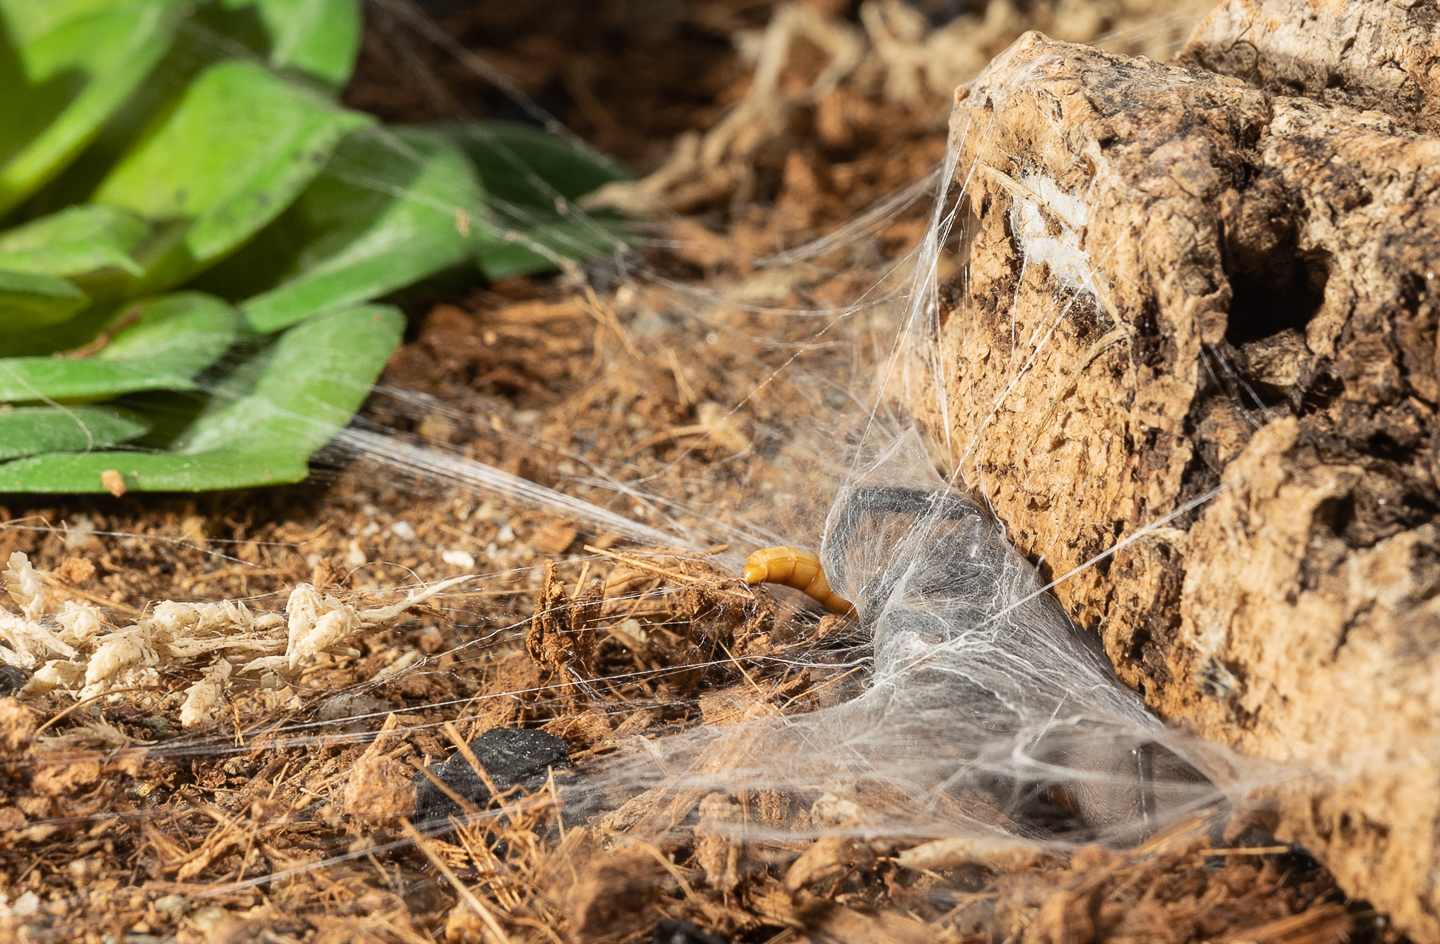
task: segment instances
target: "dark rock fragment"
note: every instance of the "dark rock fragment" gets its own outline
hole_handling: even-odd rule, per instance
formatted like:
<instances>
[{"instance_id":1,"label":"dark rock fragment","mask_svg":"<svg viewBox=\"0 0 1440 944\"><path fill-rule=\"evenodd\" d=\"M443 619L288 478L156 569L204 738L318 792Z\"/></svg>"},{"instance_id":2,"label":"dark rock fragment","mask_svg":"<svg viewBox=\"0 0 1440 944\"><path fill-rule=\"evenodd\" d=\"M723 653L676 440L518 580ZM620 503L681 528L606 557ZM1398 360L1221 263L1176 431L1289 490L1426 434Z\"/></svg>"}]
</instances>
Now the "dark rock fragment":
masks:
<instances>
[{"instance_id":1,"label":"dark rock fragment","mask_svg":"<svg viewBox=\"0 0 1440 944\"><path fill-rule=\"evenodd\" d=\"M653 944L728 944L724 939L706 932L690 921L681 919L660 918L656 925L653 934Z\"/></svg>"},{"instance_id":2,"label":"dark rock fragment","mask_svg":"<svg viewBox=\"0 0 1440 944\"><path fill-rule=\"evenodd\" d=\"M551 770L567 769L569 748L562 739L541 730L501 728L488 731L471 741L469 747L497 791L505 793L518 786L530 794L545 788ZM457 752L445 762L428 768L429 773L477 809L487 809L494 799L484 777L474 770L462 752ZM413 779L416 790L415 821L422 826L442 826L449 817L465 815L461 807L422 772Z\"/></svg>"},{"instance_id":3,"label":"dark rock fragment","mask_svg":"<svg viewBox=\"0 0 1440 944\"><path fill-rule=\"evenodd\" d=\"M0 697L7 697L15 694L26 685L29 680L29 674L16 666L8 665L0 665Z\"/></svg>"}]
</instances>

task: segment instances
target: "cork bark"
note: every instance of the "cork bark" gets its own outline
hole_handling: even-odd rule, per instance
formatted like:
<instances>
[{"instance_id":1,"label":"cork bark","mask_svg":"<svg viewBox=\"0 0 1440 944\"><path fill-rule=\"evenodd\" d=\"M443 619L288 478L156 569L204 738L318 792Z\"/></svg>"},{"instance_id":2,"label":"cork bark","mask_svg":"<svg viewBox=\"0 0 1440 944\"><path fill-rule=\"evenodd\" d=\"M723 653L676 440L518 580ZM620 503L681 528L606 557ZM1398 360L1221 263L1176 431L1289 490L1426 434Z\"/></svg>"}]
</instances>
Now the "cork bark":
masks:
<instances>
[{"instance_id":1,"label":"cork bark","mask_svg":"<svg viewBox=\"0 0 1440 944\"><path fill-rule=\"evenodd\" d=\"M1408 129L1429 134L1440 133L1440 6L1430 0L1226 0L1199 25L1176 62L1236 77L1274 94L1305 97L1319 102L1381 112Z\"/></svg>"},{"instance_id":2,"label":"cork bark","mask_svg":"<svg viewBox=\"0 0 1440 944\"><path fill-rule=\"evenodd\" d=\"M1055 578L1100 559L1056 588L1080 624L1100 634L1121 675L1164 717L1248 754L1296 765L1279 796L1278 836L1305 844L1354 896L1368 899L1417 940L1440 943L1440 567L1437 323L1440 319L1440 138L1435 137L1434 4L1227 3L1197 30L1183 61L1208 68L1168 66L1025 35L958 96L952 124L967 262L964 275L941 287L941 341L949 441L967 481L990 497L1018 545ZM1289 31L1289 7L1313 10L1312 22L1349 23L1352 41ZM1224 31L1242 25L1254 51L1238 78L1209 70L1234 67L1237 44ZM1431 44L1428 52L1407 47L1401 29ZM1404 75L1372 67L1383 57Z\"/></svg>"}]
</instances>

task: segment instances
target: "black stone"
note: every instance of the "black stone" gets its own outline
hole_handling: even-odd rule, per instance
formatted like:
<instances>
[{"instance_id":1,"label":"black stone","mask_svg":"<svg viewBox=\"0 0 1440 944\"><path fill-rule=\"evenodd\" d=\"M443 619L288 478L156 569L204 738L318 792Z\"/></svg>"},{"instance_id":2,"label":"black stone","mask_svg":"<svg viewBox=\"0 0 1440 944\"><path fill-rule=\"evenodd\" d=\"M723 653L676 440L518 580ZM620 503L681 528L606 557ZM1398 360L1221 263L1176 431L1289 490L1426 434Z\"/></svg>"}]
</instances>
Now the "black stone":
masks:
<instances>
[{"instance_id":1,"label":"black stone","mask_svg":"<svg viewBox=\"0 0 1440 944\"><path fill-rule=\"evenodd\" d=\"M688 920L679 919L661 918L656 924L653 935L653 944L727 944L725 939L705 932Z\"/></svg>"},{"instance_id":2,"label":"black stone","mask_svg":"<svg viewBox=\"0 0 1440 944\"><path fill-rule=\"evenodd\" d=\"M0 665L0 697L7 697L15 694L28 683L30 676L23 669L10 665Z\"/></svg>"},{"instance_id":3,"label":"black stone","mask_svg":"<svg viewBox=\"0 0 1440 944\"><path fill-rule=\"evenodd\" d=\"M493 729L470 741L469 748L499 792L504 793L518 786L528 793L540 792L547 785L550 769L563 770L568 768L568 746L561 738L543 731L527 729ZM462 753L458 751L443 763L426 768L431 774L478 810L490 807L493 798L484 780L471 766ZM421 771L413 780L416 790L415 821L422 826L441 827L451 816L462 817L465 812Z\"/></svg>"}]
</instances>

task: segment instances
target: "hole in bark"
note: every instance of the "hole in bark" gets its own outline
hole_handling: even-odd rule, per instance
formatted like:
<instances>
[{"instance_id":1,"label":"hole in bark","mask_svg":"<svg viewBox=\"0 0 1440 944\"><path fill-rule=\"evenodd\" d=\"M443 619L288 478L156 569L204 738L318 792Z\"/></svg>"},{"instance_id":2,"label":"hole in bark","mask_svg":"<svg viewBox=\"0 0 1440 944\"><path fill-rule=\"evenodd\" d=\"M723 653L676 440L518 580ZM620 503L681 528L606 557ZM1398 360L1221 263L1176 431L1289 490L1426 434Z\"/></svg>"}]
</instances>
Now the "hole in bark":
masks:
<instances>
[{"instance_id":1,"label":"hole in bark","mask_svg":"<svg viewBox=\"0 0 1440 944\"><path fill-rule=\"evenodd\" d=\"M1328 257L1295 255L1289 259L1276 258L1262 271L1237 271L1229 274L1232 296L1225 338L1234 346L1269 337L1287 329L1294 329L1302 333L1322 304L1329 272Z\"/></svg>"},{"instance_id":2,"label":"hole in bark","mask_svg":"<svg viewBox=\"0 0 1440 944\"><path fill-rule=\"evenodd\" d=\"M1314 517L1315 523L1326 525L1335 536L1343 538L1356 519L1356 505L1353 495L1347 495L1322 501L1316 510Z\"/></svg>"},{"instance_id":3,"label":"hole in bark","mask_svg":"<svg viewBox=\"0 0 1440 944\"><path fill-rule=\"evenodd\" d=\"M969 272L964 271L939 283L937 290L938 326L942 329L952 314L963 308L968 290L965 277Z\"/></svg>"},{"instance_id":4,"label":"hole in bark","mask_svg":"<svg viewBox=\"0 0 1440 944\"><path fill-rule=\"evenodd\" d=\"M1154 659L1146 660L1147 648L1152 646L1154 642L1149 632L1143 628L1136 630L1125 650L1124 661L1131 665L1145 665L1155 661ZM1143 684L1141 693L1143 697Z\"/></svg>"},{"instance_id":5,"label":"hole in bark","mask_svg":"<svg viewBox=\"0 0 1440 944\"><path fill-rule=\"evenodd\" d=\"M1366 440L1367 449L1372 454L1386 460L1398 463L1402 463L1408 460L1414 450L1398 443L1385 430L1374 434Z\"/></svg>"},{"instance_id":6,"label":"hole in bark","mask_svg":"<svg viewBox=\"0 0 1440 944\"><path fill-rule=\"evenodd\" d=\"M1317 413L1328 409L1344 392L1344 382L1328 373L1324 373L1316 378L1304 393L1299 411L1305 414Z\"/></svg>"}]
</instances>

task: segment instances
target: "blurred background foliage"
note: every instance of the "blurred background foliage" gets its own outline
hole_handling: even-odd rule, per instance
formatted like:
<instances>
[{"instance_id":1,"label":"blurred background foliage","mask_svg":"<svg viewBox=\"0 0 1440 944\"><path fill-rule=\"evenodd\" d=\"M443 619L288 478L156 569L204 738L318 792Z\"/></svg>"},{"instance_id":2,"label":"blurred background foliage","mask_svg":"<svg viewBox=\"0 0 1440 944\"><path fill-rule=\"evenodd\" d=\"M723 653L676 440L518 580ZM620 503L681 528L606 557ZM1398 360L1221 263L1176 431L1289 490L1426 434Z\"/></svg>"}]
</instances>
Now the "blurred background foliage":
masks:
<instances>
[{"instance_id":1,"label":"blurred background foliage","mask_svg":"<svg viewBox=\"0 0 1440 944\"><path fill-rule=\"evenodd\" d=\"M215 489L296 481L306 476L309 457L354 415L401 336L405 320L395 306L375 303L410 285L456 270L492 280L539 272L624 249L625 229L619 218L578 214L573 202L604 184L628 178L624 168L574 139L525 124L496 121L393 127L338 103L360 50L361 0L0 0L0 84L8 105L0 115L0 493Z\"/></svg>"}]
</instances>

